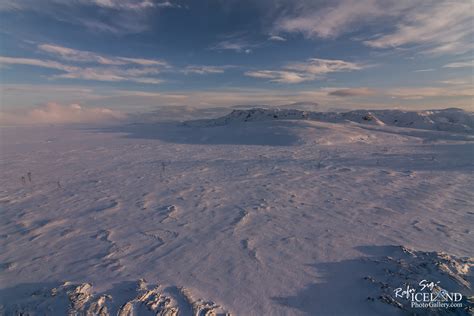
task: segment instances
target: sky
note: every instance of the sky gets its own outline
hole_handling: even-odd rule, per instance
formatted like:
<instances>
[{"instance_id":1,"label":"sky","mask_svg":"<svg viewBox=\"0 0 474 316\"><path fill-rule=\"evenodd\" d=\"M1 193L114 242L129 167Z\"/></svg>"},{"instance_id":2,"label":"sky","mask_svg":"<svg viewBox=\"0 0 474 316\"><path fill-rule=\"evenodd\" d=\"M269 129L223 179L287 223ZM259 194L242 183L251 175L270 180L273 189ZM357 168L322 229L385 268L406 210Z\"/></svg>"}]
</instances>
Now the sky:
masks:
<instances>
[{"instance_id":1,"label":"sky","mask_svg":"<svg viewBox=\"0 0 474 316\"><path fill-rule=\"evenodd\" d=\"M160 106L222 107L240 105L280 105L297 102L317 103L321 109L383 108L416 110L455 107L472 110L474 93L473 76L474 28L473 1L467 0L212 0L0 0L0 74L2 111L37 108L43 106L101 107L128 112L141 111Z\"/></svg>"}]
</instances>

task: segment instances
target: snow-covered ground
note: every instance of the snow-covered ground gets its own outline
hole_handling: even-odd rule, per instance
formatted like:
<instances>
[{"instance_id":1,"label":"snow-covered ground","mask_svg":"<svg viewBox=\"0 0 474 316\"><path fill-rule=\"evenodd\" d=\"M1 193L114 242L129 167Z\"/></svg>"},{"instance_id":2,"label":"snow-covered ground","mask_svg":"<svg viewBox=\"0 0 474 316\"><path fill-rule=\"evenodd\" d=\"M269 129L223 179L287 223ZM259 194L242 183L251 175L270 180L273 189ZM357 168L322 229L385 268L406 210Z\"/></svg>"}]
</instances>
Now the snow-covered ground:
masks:
<instances>
[{"instance_id":1,"label":"snow-covered ground","mask_svg":"<svg viewBox=\"0 0 474 316\"><path fill-rule=\"evenodd\" d=\"M405 315L414 311L419 314L468 314L469 296L473 295L474 215L474 143L472 114L456 110L430 112L356 111L347 114L302 112L287 110L241 110L220 119L189 122L125 123L108 126L81 125L1 128L0 203L0 310L7 315L77 314L87 310L93 315L145 315L152 312L161 315L208 315L229 313L233 315ZM463 309L411 309L408 300L394 296L394 289L416 284L423 279L439 282L442 288L463 294Z\"/></svg>"}]
</instances>

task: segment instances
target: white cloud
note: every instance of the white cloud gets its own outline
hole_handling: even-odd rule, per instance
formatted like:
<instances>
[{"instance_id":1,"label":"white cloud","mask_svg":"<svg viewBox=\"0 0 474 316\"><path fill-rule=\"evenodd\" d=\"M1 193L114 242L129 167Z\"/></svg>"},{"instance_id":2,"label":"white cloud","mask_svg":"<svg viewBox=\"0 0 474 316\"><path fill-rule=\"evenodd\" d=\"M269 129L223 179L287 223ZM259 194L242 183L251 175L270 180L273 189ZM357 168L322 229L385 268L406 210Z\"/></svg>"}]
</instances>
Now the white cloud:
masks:
<instances>
[{"instance_id":1,"label":"white cloud","mask_svg":"<svg viewBox=\"0 0 474 316\"><path fill-rule=\"evenodd\" d=\"M161 79L142 77L134 77L132 78L128 78L128 81L139 82L137 83L154 84L159 84L164 82L165 81ZM127 81L126 79L125 81Z\"/></svg>"},{"instance_id":2,"label":"white cloud","mask_svg":"<svg viewBox=\"0 0 474 316\"><path fill-rule=\"evenodd\" d=\"M395 31L364 42L371 47L382 48L401 47L407 45L423 45L423 52L434 54L453 53L463 53L473 48L471 39L474 34L474 30L472 27L472 12L473 6L471 0L467 0L451 1L450 0L433 2L431 6L427 5L421 5L407 12L396 26Z\"/></svg>"},{"instance_id":3,"label":"white cloud","mask_svg":"<svg viewBox=\"0 0 474 316\"><path fill-rule=\"evenodd\" d=\"M282 41L280 42L286 41L286 38L285 38L281 36L275 35L273 35L268 38L268 39L272 41Z\"/></svg>"},{"instance_id":4,"label":"white cloud","mask_svg":"<svg viewBox=\"0 0 474 316\"><path fill-rule=\"evenodd\" d=\"M145 28L140 24L135 26L131 25L126 27L115 25L112 23L107 23L103 21L100 21L96 19L76 17L75 20L71 20L71 24L78 24L84 27L90 31L96 32L111 33L117 34L126 33L135 33L139 32Z\"/></svg>"},{"instance_id":5,"label":"white cloud","mask_svg":"<svg viewBox=\"0 0 474 316\"><path fill-rule=\"evenodd\" d=\"M37 46L40 50L48 53L58 57L65 60L77 62L85 62L96 63L104 65L118 65L135 64L145 66L157 66L170 67L168 63L162 60L150 59L137 58L121 57L114 57L104 56L93 52L74 49L57 45L47 44L41 44Z\"/></svg>"},{"instance_id":6,"label":"white cloud","mask_svg":"<svg viewBox=\"0 0 474 316\"><path fill-rule=\"evenodd\" d=\"M234 67L235 66L228 65L222 66L218 66L198 65L192 65L185 67L182 72L186 74L202 74L200 75L209 74L213 74L224 73L226 69Z\"/></svg>"},{"instance_id":7,"label":"white cloud","mask_svg":"<svg viewBox=\"0 0 474 316\"><path fill-rule=\"evenodd\" d=\"M54 61L24 58L16 58L0 56L0 65L5 64L15 64L41 67L55 69L65 72L54 76L52 78L82 79L86 80L107 81L113 82L122 81L127 81L150 84L158 84L163 82L163 80L150 77L142 77L142 75L158 73L159 69L147 68L142 69L130 68L125 69L117 68L112 68L90 67L84 68L73 66L65 65Z\"/></svg>"},{"instance_id":8,"label":"white cloud","mask_svg":"<svg viewBox=\"0 0 474 316\"><path fill-rule=\"evenodd\" d=\"M155 3L156 8L157 7L164 8L182 8L184 7L179 4L170 2L171 1L163 1L165 2L161 2Z\"/></svg>"},{"instance_id":9,"label":"white cloud","mask_svg":"<svg viewBox=\"0 0 474 316\"><path fill-rule=\"evenodd\" d=\"M86 51L82 51L60 46L48 44L41 44L37 47L43 51L59 57L65 60L73 61L78 62L95 62L100 64L109 65L118 65L123 64L123 62L116 60L111 59L91 52Z\"/></svg>"},{"instance_id":10,"label":"white cloud","mask_svg":"<svg viewBox=\"0 0 474 316\"><path fill-rule=\"evenodd\" d=\"M37 47L42 51L46 52L66 61L78 63L98 64L93 66L81 67L74 65L69 65L55 61L29 58L21 58L0 56L0 63L5 65L14 64L34 66L59 70L64 73L53 75L52 78L78 79L115 82L120 81L128 81L149 84L158 84L163 82L163 80L152 76L160 73L164 69L172 68L169 64L162 60L108 56L103 56L92 52L73 49L56 45L46 44L42 44Z\"/></svg>"},{"instance_id":11,"label":"white cloud","mask_svg":"<svg viewBox=\"0 0 474 316\"><path fill-rule=\"evenodd\" d=\"M82 0L82 2L87 3L91 3L101 7L108 8L119 9L140 10L157 6L155 3L149 0L135 0L137 1L129 0Z\"/></svg>"},{"instance_id":12,"label":"white cloud","mask_svg":"<svg viewBox=\"0 0 474 316\"><path fill-rule=\"evenodd\" d=\"M166 61L153 59L134 58L122 57L117 57L118 60L121 60L126 62L140 65L145 66L162 66L166 68L170 68L171 67Z\"/></svg>"},{"instance_id":13,"label":"white cloud","mask_svg":"<svg viewBox=\"0 0 474 316\"><path fill-rule=\"evenodd\" d=\"M443 66L443 68L466 68L473 67L474 65L474 60L469 60L471 61L462 61L449 63Z\"/></svg>"},{"instance_id":14,"label":"white cloud","mask_svg":"<svg viewBox=\"0 0 474 316\"><path fill-rule=\"evenodd\" d=\"M104 9L137 11L155 8L182 8L182 6L174 1L162 1L160 2L152 0L77 0L73 1L67 0L55 0L50 2L51 5L77 5L96 6ZM34 6L46 4L44 3L37 3L40 1L24 0L16 0L14 1L0 1L0 10L8 11L13 10L22 10L35 9Z\"/></svg>"},{"instance_id":15,"label":"white cloud","mask_svg":"<svg viewBox=\"0 0 474 316\"><path fill-rule=\"evenodd\" d=\"M320 7L313 9L303 6L302 11L290 16L285 17L277 21L275 27L277 31L302 33L309 38L317 37L324 38L331 38L336 37L350 30L350 26L363 20L367 21L385 15L387 11L374 0L343 0L341 1L332 1L330 6Z\"/></svg>"},{"instance_id":16,"label":"white cloud","mask_svg":"<svg viewBox=\"0 0 474 316\"><path fill-rule=\"evenodd\" d=\"M364 66L360 64L341 60L331 60L327 59L311 58L304 62L292 63L285 66L280 70L261 70L245 72L245 75L250 77L268 79L273 82L294 84L317 79L329 73L346 71L359 70L364 68Z\"/></svg>"},{"instance_id":17,"label":"white cloud","mask_svg":"<svg viewBox=\"0 0 474 316\"><path fill-rule=\"evenodd\" d=\"M251 49L258 46L257 44L252 44L247 41L243 39L226 39L210 47L211 50L218 50L216 51L229 50L234 51L240 53L251 53Z\"/></svg>"},{"instance_id":18,"label":"white cloud","mask_svg":"<svg viewBox=\"0 0 474 316\"><path fill-rule=\"evenodd\" d=\"M466 52L473 49L472 37L474 32L472 26L472 14L473 6L471 0L361 0L334 0L321 7L320 3L303 1L303 5L294 5L295 9L276 21L274 25L274 32L302 33L306 38L335 38L365 27L372 29L379 28L371 38L363 42L368 46L381 49L398 47L415 46L424 53L437 54L457 54Z\"/></svg>"},{"instance_id":19,"label":"white cloud","mask_svg":"<svg viewBox=\"0 0 474 316\"><path fill-rule=\"evenodd\" d=\"M151 84L158 84L163 82L163 80L155 78L147 77L142 77L142 75L154 73L154 70L140 69L101 68L92 68L81 68L74 71L68 72L64 74L55 75L54 78L79 79L101 81L107 81L111 82L126 81Z\"/></svg>"},{"instance_id":20,"label":"white cloud","mask_svg":"<svg viewBox=\"0 0 474 316\"><path fill-rule=\"evenodd\" d=\"M440 83L448 85L471 85L473 84L473 80L472 77L470 78L465 78L451 79L443 80L439 81Z\"/></svg>"},{"instance_id":21,"label":"white cloud","mask_svg":"<svg viewBox=\"0 0 474 316\"><path fill-rule=\"evenodd\" d=\"M115 82L122 81L128 81L149 84L158 84L164 81L153 76L159 74L164 70L168 71L174 71L186 74L215 74L222 73L227 69L236 67L232 65L213 66L211 65L190 65L180 69L175 69L165 61L161 60L115 56L105 56L92 52L79 50L52 44L40 44L37 48L41 51L68 62L72 62L76 65L71 65L51 60L47 60L28 58L4 57L0 56L0 64L19 64L60 70L64 73L54 75L50 78L75 79ZM87 64L85 66L76 66L81 63Z\"/></svg>"},{"instance_id":22,"label":"white cloud","mask_svg":"<svg viewBox=\"0 0 474 316\"><path fill-rule=\"evenodd\" d=\"M126 117L123 113L106 108L98 107L93 108L83 107L78 104L62 105L52 102L43 106L37 107L37 108L13 112L2 112L0 118L0 125L26 125L49 124L82 123L95 123L120 120Z\"/></svg>"},{"instance_id":23,"label":"white cloud","mask_svg":"<svg viewBox=\"0 0 474 316\"><path fill-rule=\"evenodd\" d=\"M427 69L422 69L414 70L413 72L419 73L420 72L431 72L436 70L437 69L429 68Z\"/></svg>"},{"instance_id":24,"label":"white cloud","mask_svg":"<svg viewBox=\"0 0 474 316\"><path fill-rule=\"evenodd\" d=\"M23 7L21 3L12 1L0 1L0 11L6 11L21 10Z\"/></svg>"},{"instance_id":25,"label":"white cloud","mask_svg":"<svg viewBox=\"0 0 474 316\"><path fill-rule=\"evenodd\" d=\"M322 75L333 72L349 71L354 70L359 70L365 67L360 64L341 60L332 60L326 59L312 58L303 63L296 63L290 64L285 68L309 73L316 75Z\"/></svg>"},{"instance_id":26,"label":"white cloud","mask_svg":"<svg viewBox=\"0 0 474 316\"><path fill-rule=\"evenodd\" d=\"M227 40L226 40L216 44L216 45L212 47L212 49L217 50L233 50L239 52L241 52L247 45L247 43L241 42L235 42Z\"/></svg>"},{"instance_id":27,"label":"white cloud","mask_svg":"<svg viewBox=\"0 0 474 316\"><path fill-rule=\"evenodd\" d=\"M60 70L68 72L76 71L79 68L72 66L68 66L54 61L48 60L43 60L28 58L20 58L12 57L0 56L0 65L10 65L14 64L19 65L23 65L36 66L40 67Z\"/></svg>"},{"instance_id":28,"label":"white cloud","mask_svg":"<svg viewBox=\"0 0 474 316\"><path fill-rule=\"evenodd\" d=\"M141 32L149 28L151 21L152 14L155 14L157 10L161 10L187 8L172 0L161 1L155 0L16 0L12 1L4 0L0 0L0 11L14 12L15 11L31 11L44 16L63 22L84 27L93 32L104 32L118 34L128 34ZM103 13L108 10L107 14Z\"/></svg>"},{"instance_id":29,"label":"white cloud","mask_svg":"<svg viewBox=\"0 0 474 316\"><path fill-rule=\"evenodd\" d=\"M92 3L105 8L117 9L136 10L142 10L152 8L182 8L182 6L177 3L169 1L165 1L159 2L148 0L82 0L82 2L88 3Z\"/></svg>"},{"instance_id":30,"label":"white cloud","mask_svg":"<svg viewBox=\"0 0 474 316\"><path fill-rule=\"evenodd\" d=\"M250 77L268 79L272 82L283 83L287 83L291 84L300 83L306 81L314 80L315 76L311 74L294 72L288 71L279 71L263 70L258 71L251 71L245 72L245 75Z\"/></svg>"}]
</instances>

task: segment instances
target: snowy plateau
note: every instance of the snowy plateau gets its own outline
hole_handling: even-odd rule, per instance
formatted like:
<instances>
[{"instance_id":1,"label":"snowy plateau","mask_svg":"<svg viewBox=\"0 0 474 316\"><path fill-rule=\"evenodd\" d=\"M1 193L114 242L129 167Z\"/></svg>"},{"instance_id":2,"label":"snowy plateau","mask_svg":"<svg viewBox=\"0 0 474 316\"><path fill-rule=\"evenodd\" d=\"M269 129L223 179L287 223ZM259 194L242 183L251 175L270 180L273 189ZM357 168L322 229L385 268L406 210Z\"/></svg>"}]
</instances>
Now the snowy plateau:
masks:
<instances>
[{"instance_id":1,"label":"snowy plateau","mask_svg":"<svg viewBox=\"0 0 474 316\"><path fill-rule=\"evenodd\" d=\"M469 315L473 312L474 214L474 113L456 109L413 112L390 110L335 112L316 112L286 109L255 109L236 110L217 118L182 121L119 121L112 124L83 124L1 127L0 204L0 315L396 315ZM396 288L415 287L423 280L438 282L443 289L462 294L462 308L413 308L407 299L395 295Z\"/></svg>"}]
</instances>

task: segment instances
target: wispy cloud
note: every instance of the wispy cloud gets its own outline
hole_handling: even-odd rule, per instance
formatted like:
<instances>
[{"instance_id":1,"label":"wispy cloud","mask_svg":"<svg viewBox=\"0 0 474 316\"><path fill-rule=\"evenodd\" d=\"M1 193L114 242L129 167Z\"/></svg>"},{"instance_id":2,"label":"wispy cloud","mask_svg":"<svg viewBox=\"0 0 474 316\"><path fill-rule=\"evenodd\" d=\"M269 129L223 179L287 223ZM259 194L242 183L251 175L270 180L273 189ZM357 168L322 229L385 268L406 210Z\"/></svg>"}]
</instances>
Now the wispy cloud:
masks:
<instances>
[{"instance_id":1,"label":"wispy cloud","mask_svg":"<svg viewBox=\"0 0 474 316\"><path fill-rule=\"evenodd\" d=\"M474 67L474 60L471 60L467 61L462 61L449 63L443 66L443 68L467 68Z\"/></svg>"},{"instance_id":2,"label":"wispy cloud","mask_svg":"<svg viewBox=\"0 0 474 316\"><path fill-rule=\"evenodd\" d=\"M371 39L368 33L365 38L357 37L368 46L381 49L414 46L422 52L432 54L460 54L473 49L472 38L474 31L472 27L472 0L450 0L429 1L419 0L339 0L329 2L327 6L315 5L310 2L306 2L288 14L276 20L274 27L275 32L301 33L308 38L335 38L345 34L353 32L364 27L369 27L375 31ZM382 22L384 28L375 29Z\"/></svg>"},{"instance_id":3,"label":"wispy cloud","mask_svg":"<svg viewBox=\"0 0 474 316\"><path fill-rule=\"evenodd\" d=\"M310 73L316 75L322 75L333 72L349 71L354 70L359 70L365 68L362 64L340 60L335 60L315 58L312 58L303 63L294 63L290 64L285 68L300 71Z\"/></svg>"},{"instance_id":4,"label":"wispy cloud","mask_svg":"<svg viewBox=\"0 0 474 316\"><path fill-rule=\"evenodd\" d=\"M115 67L114 68L92 67L81 68L81 67L67 65L49 60L45 60L25 58L17 58L0 56L0 65L13 65L11 64L21 65L34 66L59 70L65 72L65 73L55 75L51 78L78 79L115 82L120 81L126 81L151 84L158 84L164 82L161 79L148 77L142 77L142 75L159 73L159 70L155 69L139 69L133 68L123 69Z\"/></svg>"},{"instance_id":5,"label":"wispy cloud","mask_svg":"<svg viewBox=\"0 0 474 316\"><path fill-rule=\"evenodd\" d=\"M155 7L156 5L155 3L149 0L141 0L137 1L125 0L81 0L81 2L94 4L101 7L108 8L118 9L139 10L143 10L143 9Z\"/></svg>"},{"instance_id":6,"label":"wispy cloud","mask_svg":"<svg viewBox=\"0 0 474 316\"><path fill-rule=\"evenodd\" d=\"M48 3L51 5L55 5L76 6L80 5L87 6L95 6L106 9L117 10L126 10L137 11L155 8L182 8L184 7L175 1L136 0L77 0L73 1L65 0L55 0ZM4 1L0 2L0 10L8 11L13 10L36 10L39 3L44 6L48 5L47 1L38 0L34 1L30 0L17 0L13 1Z\"/></svg>"},{"instance_id":7,"label":"wispy cloud","mask_svg":"<svg viewBox=\"0 0 474 316\"><path fill-rule=\"evenodd\" d=\"M144 66L161 66L167 68L171 68L171 66L166 61L153 59L134 58L124 57L117 57L117 59L123 61L127 63L136 64Z\"/></svg>"},{"instance_id":8,"label":"wispy cloud","mask_svg":"<svg viewBox=\"0 0 474 316\"><path fill-rule=\"evenodd\" d=\"M123 23L120 25L115 24L117 23L102 21L96 19L88 17L75 17L72 19L68 20L72 24L79 25L92 32L109 33L119 34L126 33L137 33L142 31L147 28L141 23Z\"/></svg>"},{"instance_id":9,"label":"wispy cloud","mask_svg":"<svg viewBox=\"0 0 474 316\"><path fill-rule=\"evenodd\" d=\"M59 70L63 73L52 76L53 79L77 79L114 82L121 81L126 81L149 84L158 84L164 81L153 76L160 73L163 69L167 69L171 67L167 62L161 60L123 57L115 56L105 56L91 52L78 50L51 44L42 44L38 46L39 49L67 62L73 62L73 65L47 59L21 58L0 56L0 64L7 65L21 65L34 66ZM79 66L82 63L87 63L87 67Z\"/></svg>"},{"instance_id":10,"label":"wispy cloud","mask_svg":"<svg viewBox=\"0 0 474 316\"><path fill-rule=\"evenodd\" d=\"M158 2L154 3L155 6L161 8L188 8L185 6L183 6L177 3L176 3L169 1L164 1L162 2Z\"/></svg>"},{"instance_id":11,"label":"wispy cloud","mask_svg":"<svg viewBox=\"0 0 474 316\"><path fill-rule=\"evenodd\" d=\"M141 0L81 0L81 2L86 3L92 3L96 5L102 7L123 10L142 10L154 8L180 8L184 7L175 2L169 1L163 1Z\"/></svg>"},{"instance_id":12,"label":"wispy cloud","mask_svg":"<svg viewBox=\"0 0 474 316\"><path fill-rule=\"evenodd\" d=\"M161 79L149 77L142 77L141 75L157 73L157 70L137 69L105 68L79 68L79 69L62 74L56 75L52 78L73 79L93 80L98 81L106 81L111 82L126 81L149 84L159 84L164 81Z\"/></svg>"},{"instance_id":13,"label":"wispy cloud","mask_svg":"<svg viewBox=\"0 0 474 316\"><path fill-rule=\"evenodd\" d=\"M359 70L364 68L365 66L361 64L340 60L331 60L327 59L311 58L304 62L292 63L285 66L280 70L263 70L249 71L245 72L246 76L257 78L270 79L271 82L286 83L292 84L307 81L311 81L320 78L329 73L346 71Z\"/></svg>"},{"instance_id":14,"label":"wispy cloud","mask_svg":"<svg viewBox=\"0 0 474 316\"><path fill-rule=\"evenodd\" d=\"M65 65L55 61L49 60L42 60L30 58L20 58L12 57L0 56L0 65L23 65L34 66L53 69L62 70L62 71L71 72L75 71L79 69L78 67L70 66Z\"/></svg>"},{"instance_id":15,"label":"wispy cloud","mask_svg":"<svg viewBox=\"0 0 474 316\"><path fill-rule=\"evenodd\" d=\"M369 21L384 15L390 10L381 6L379 2L375 0L342 0L330 2L330 6L319 6L313 7L306 5L301 6L299 10L276 21L275 26L276 32L280 31L292 33L301 33L309 38L319 37L320 38L333 38L350 31L352 26L363 21ZM390 6L392 4L386 3Z\"/></svg>"},{"instance_id":16,"label":"wispy cloud","mask_svg":"<svg viewBox=\"0 0 474 316\"><path fill-rule=\"evenodd\" d=\"M413 72L419 73L420 72L431 72L437 70L433 68L428 68L426 69L422 69L414 70Z\"/></svg>"},{"instance_id":17,"label":"wispy cloud","mask_svg":"<svg viewBox=\"0 0 474 316\"><path fill-rule=\"evenodd\" d=\"M244 53L248 54L252 52L252 49L258 46L257 44L253 44L244 39L227 39L221 41L214 45L210 47L211 50L215 50L220 51L227 50L234 51L240 53Z\"/></svg>"},{"instance_id":18,"label":"wispy cloud","mask_svg":"<svg viewBox=\"0 0 474 316\"><path fill-rule=\"evenodd\" d=\"M465 86L472 85L473 83L473 79L472 77L470 78L462 78L448 79L439 81L439 83L445 84L448 85L456 85L460 86L461 85Z\"/></svg>"},{"instance_id":19,"label":"wispy cloud","mask_svg":"<svg viewBox=\"0 0 474 316\"><path fill-rule=\"evenodd\" d=\"M316 77L311 74L305 73L301 73L289 71L279 71L263 70L258 71L249 71L245 72L245 75L250 77L266 79L270 79L271 82L283 83L287 83L291 84L300 83L306 81L314 80Z\"/></svg>"},{"instance_id":20,"label":"wispy cloud","mask_svg":"<svg viewBox=\"0 0 474 316\"><path fill-rule=\"evenodd\" d=\"M143 66L160 66L169 67L168 63L162 60L150 59L135 58L123 57L116 57L104 56L93 52L74 49L57 45L47 44L41 44L37 46L40 50L65 60L77 62L87 62L96 63L104 65L118 65L135 64Z\"/></svg>"},{"instance_id":21,"label":"wispy cloud","mask_svg":"<svg viewBox=\"0 0 474 316\"><path fill-rule=\"evenodd\" d=\"M471 40L474 33L472 26L472 1L468 0L462 1L442 1L434 2L431 6L427 5L422 5L409 11L396 26L395 31L364 42L371 47L382 48L401 47L407 45L423 45L422 50L426 53L436 54L451 53L459 54L466 52L474 47Z\"/></svg>"},{"instance_id":22,"label":"wispy cloud","mask_svg":"<svg viewBox=\"0 0 474 316\"><path fill-rule=\"evenodd\" d=\"M219 66L201 65L189 65L191 66L187 66L181 71L185 74L198 74L202 75L207 74L215 74L224 73L226 69L232 68L236 66L230 65Z\"/></svg>"},{"instance_id":23,"label":"wispy cloud","mask_svg":"<svg viewBox=\"0 0 474 316\"><path fill-rule=\"evenodd\" d=\"M178 9L187 8L177 2L169 0L165 1L147 0L77 0L73 1L67 0L17 0L13 1L0 1L0 11L6 11L11 12L20 11L31 12L52 18L57 21L74 25L80 25L91 31L98 32L121 34L138 33L148 29L150 25L150 17L159 10Z\"/></svg>"},{"instance_id":24,"label":"wispy cloud","mask_svg":"<svg viewBox=\"0 0 474 316\"><path fill-rule=\"evenodd\" d=\"M91 52L85 51L81 51L65 47L55 45L47 44L41 44L37 46L40 50L51 54L61 58L62 59L77 62L92 62L101 64L106 65L118 65L123 64L123 62L102 56Z\"/></svg>"},{"instance_id":25,"label":"wispy cloud","mask_svg":"<svg viewBox=\"0 0 474 316\"><path fill-rule=\"evenodd\" d=\"M37 46L39 51L47 53L51 56L63 61L63 62L47 59L21 58L0 56L0 64L7 65L24 65L41 67L59 70L63 72L52 76L51 79L76 79L113 82L126 81L149 84L158 84L164 81L154 76L164 71L188 74L199 74L199 75L224 73L227 69L234 68L234 65L190 65L183 68L173 68L170 64L163 60L156 59L134 58L118 56L107 56L88 51L79 50L52 44L41 44Z\"/></svg>"}]
</instances>

